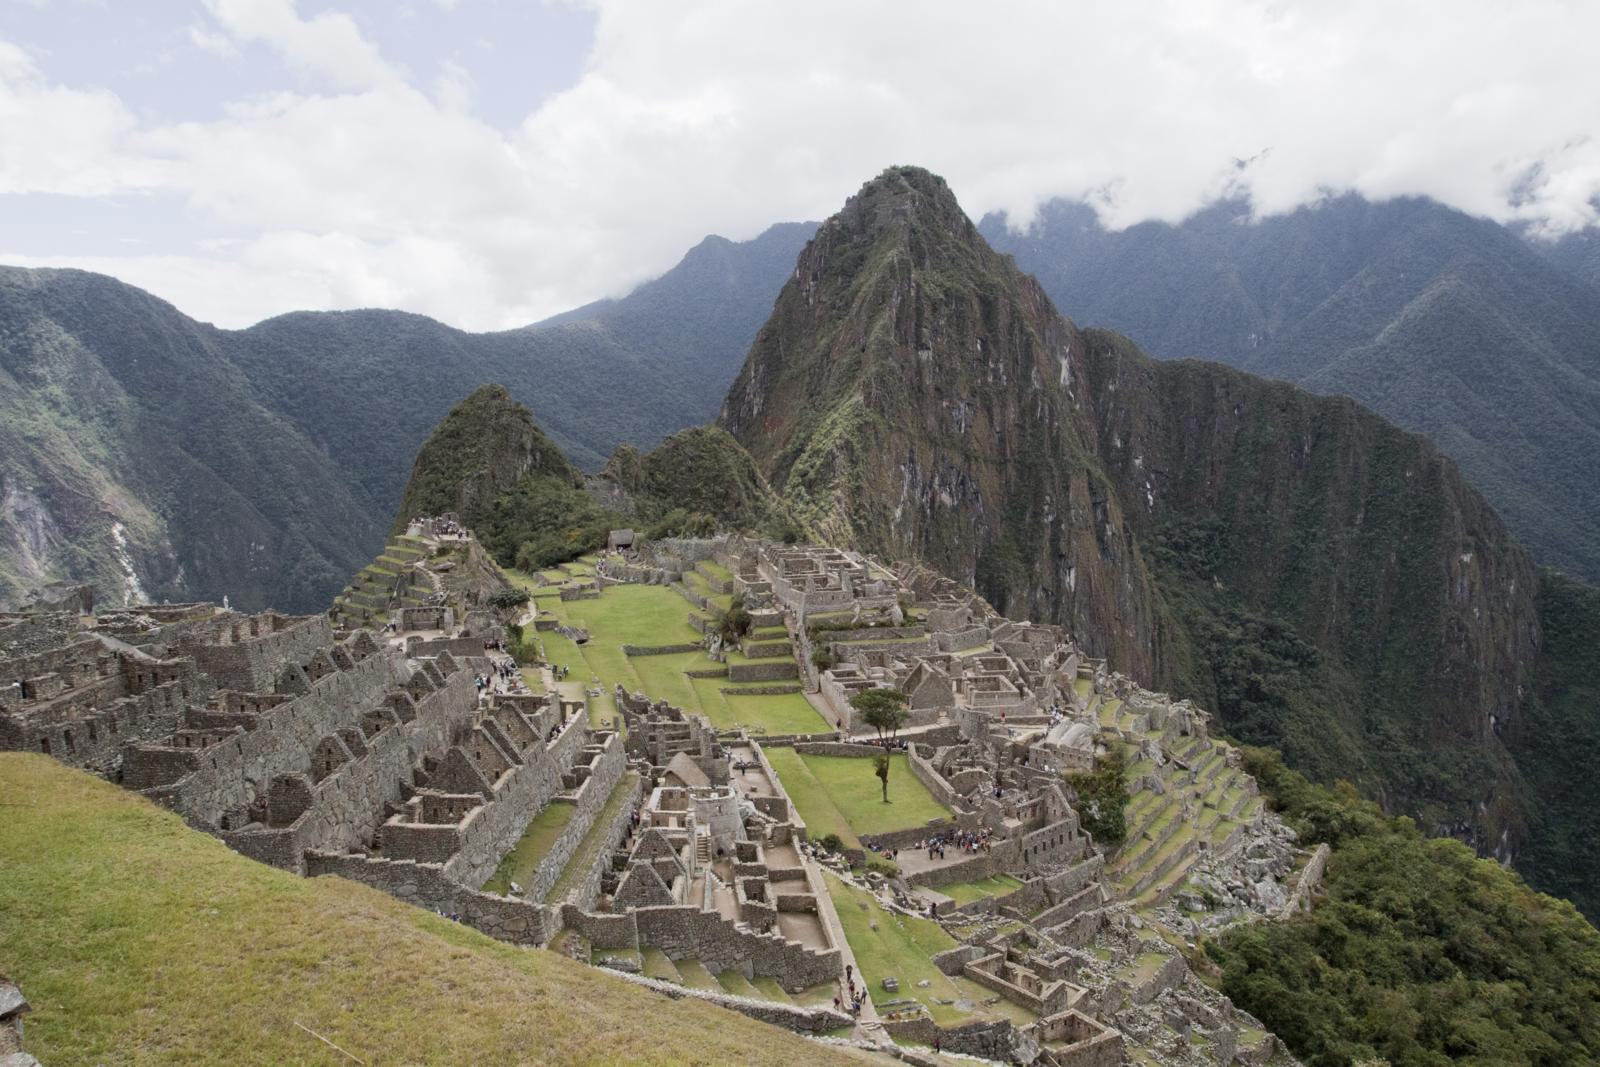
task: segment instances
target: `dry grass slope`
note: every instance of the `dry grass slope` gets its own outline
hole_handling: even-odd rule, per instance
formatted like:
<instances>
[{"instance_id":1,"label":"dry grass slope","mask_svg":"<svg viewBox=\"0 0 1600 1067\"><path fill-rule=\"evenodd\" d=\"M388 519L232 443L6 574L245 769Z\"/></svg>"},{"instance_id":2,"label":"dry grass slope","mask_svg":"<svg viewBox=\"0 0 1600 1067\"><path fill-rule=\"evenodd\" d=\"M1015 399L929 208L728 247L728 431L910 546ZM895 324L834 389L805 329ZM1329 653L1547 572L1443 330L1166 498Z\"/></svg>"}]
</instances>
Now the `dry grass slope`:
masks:
<instances>
[{"instance_id":1,"label":"dry grass slope","mask_svg":"<svg viewBox=\"0 0 1600 1067\"><path fill-rule=\"evenodd\" d=\"M860 1063L857 1058L709 1005L668 1000L548 952L515 948L337 877L305 880L245 859L135 795L39 756L0 753L0 937L5 967L37 1008L28 1021L28 1049L51 1065L119 1063L350 1064L346 1059L296 1026L307 1026L368 1063Z\"/></svg>"}]
</instances>

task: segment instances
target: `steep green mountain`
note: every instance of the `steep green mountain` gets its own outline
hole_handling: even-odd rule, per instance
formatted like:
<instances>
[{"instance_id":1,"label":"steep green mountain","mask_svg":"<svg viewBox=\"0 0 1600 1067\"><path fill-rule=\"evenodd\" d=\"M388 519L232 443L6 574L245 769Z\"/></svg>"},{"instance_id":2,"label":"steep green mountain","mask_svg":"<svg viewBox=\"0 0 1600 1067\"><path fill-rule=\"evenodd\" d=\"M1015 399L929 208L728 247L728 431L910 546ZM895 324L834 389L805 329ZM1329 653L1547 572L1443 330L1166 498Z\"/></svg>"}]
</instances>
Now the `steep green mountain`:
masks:
<instances>
[{"instance_id":1,"label":"steep green mountain","mask_svg":"<svg viewBox=\"0 0 1600 1067\"><path fill-rule=\"evenodd\" d=\"M1547 803L1594 807L1594 801L1532 794L1508 741L1520 732L1542 642L1537 571L1490 506L1430 441L1394 427L1346 398L1323 397L1211 363L1151 361L1120 335L1078 329L1057 313L1040 285L987 245L938 177L899 167L868 184L817 232L731 388L720 418L800 516L869 551L923 558L969 582L1006 613L1063 622L1094 652L1149 683L1199 698L1241 740L1281 747L1292 762L1320 778L1349 777L1392 809L1421 815L1428 830L1454 832L1503 857L1516 855Z\"/></svg>"},{"instance_id":2,"label":"steep green mountain","mask_svg":"<svg viewBox=\"0 0 1600 1067\"><path fill-rule=\"evenodd\" d=\"M220 600L225 594L240 606L308 607L338 586L384 529L358 502L329 458L291 423L260 402L245 375L228 359L228 335L183 316L170 305L106 277L77 271L40 271L0 268L0 600L12 599L42 581L63 576L94 583L102 603L153 598Z\"/></svg>"},{"instance_id":3,"label":"steep green mountain","mask_svg":"<svg viewBox=\"0 0 1600 1067\"><path fill-rule=\"evenodd\" d=\"M708 238L668 274L620 300L600 302L524 330L468 334L420 316L388 311L287 314L243 331L219 331L130 286L85 272L0 269L0 605L57 578L89 581L105 602L134 598L230 597L237 607L314 611L323 608L353 571L380 550L418 447L455 399L483 381L501 381L533 409L554 440L591 471L623 441L646 447L709 416L811 227L780 226L747 243Z\"/></svg>"},{"instance_id":4,"label":"steep green mountain","mask_svg":"<svg viewBox=\"0 0 1600 1067\"><path fill-rule=\"evenodd\" d=\"M1556 240L1542 240L1536 237L1529 238L1532 247L1552 263L1573 277L1590 286L1600 290L1600 227L1590 227L1583 230L1567 234Z\"/></svg>"},{"instance_id":5,"label":"steep green mountain","mask_svg":"<svg viewBox=\"0 0 1600 1067\"><path fill-rule=\"evenodd\" d=\"M692 428L671 436L648 454L622 445L600 475L585 478L502 385L484 385L453 407L420 448L393 527L399 532L411 519L455 512L500 564L531 571L566 561L603 545L609 530L635 522L645 523L658 535L733 529L769 531L786 520L786 513L744 449L725 431L710 427Z\"/></svg>"},{"instance_id":6,"label":"steep green mountain","mask_svg":"<svg viewBox=\"0 0 1600 1067\"><path fill-rule=\"evenodd\" d=\"M1600 483L1593 475L1600 462L1600 288L1581 280L1590 247L1578 236L1556 247L1532 244L1508 228L1418 198L1375 203L1345 195L1283 215L1252 221L1247 202L1221 202L1176 226L1152 222L1109 233L1084 204L1049 203L1026 232L1012 233L1003 217L991 216L980 227L990 242L1036 276L1055 302L1078 320L1123 331L1155 356L1210 358L1324 393L1350 395L1403 427L1428 434L1484 493L1541 563L1600 581Z\"/></svg>"}]
</instances>

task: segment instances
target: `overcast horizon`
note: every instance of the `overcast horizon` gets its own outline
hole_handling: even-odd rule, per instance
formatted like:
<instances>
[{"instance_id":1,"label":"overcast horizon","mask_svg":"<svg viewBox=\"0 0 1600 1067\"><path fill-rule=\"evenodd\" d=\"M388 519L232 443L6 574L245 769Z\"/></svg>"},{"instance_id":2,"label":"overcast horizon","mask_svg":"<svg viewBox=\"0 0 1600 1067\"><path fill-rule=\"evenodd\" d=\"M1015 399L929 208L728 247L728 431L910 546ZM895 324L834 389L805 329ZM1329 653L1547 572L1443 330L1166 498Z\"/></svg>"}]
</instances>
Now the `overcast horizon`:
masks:
<instances>
[{"instance_id":1,"label":"overcast horizon","mask_svg":"<svg viewBox=\"0 0 1600 1067\"><path fill-rule=\"evenodd\" d=\"M659 276L709 233L743 241L776 223L823 219L885 165L919 164L944 175L971 216L1005 210L1017 224L1052 197L1087 201L1109 227L1183 218L1225 195L1249 196L1259 213L1275 214L1330 194L1426 195L1471 213L1559 235L1600 219L1600 78L1589 44L1600 30L1600 4L1360 3L1330 9L1291 3L1013 6L1002 19L962 4L921 5L617 2L520 4L504 0L412 0L395 4L227 0L121 5L102 0L0 0L0 264L96 269L147 289L197 318L236 328L287 311L391 306L476 331L524 325Z\"/></svg>"}]
</instances>

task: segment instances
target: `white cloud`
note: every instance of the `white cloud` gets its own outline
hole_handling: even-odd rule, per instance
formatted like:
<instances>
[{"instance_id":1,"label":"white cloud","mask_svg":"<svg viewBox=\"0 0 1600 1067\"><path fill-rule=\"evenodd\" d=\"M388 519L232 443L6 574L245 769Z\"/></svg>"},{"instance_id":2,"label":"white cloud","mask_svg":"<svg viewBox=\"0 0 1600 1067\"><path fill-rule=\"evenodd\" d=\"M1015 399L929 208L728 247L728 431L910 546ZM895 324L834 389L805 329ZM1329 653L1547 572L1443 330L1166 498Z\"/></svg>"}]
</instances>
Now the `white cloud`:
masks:
<instances>
[{"instance_id":1,"label":"white cloud","mask_svg":"<svg viewBox=\"0 0 1600 1067\"><path fill-rule=\"evenodd\" d=\"M1600 76L1588 43L1600 37L1600 4L1354 1L1338 5L1177 0L1148 4L877 5L848 2L597 0L597 38L582 77L508 132L475 116L475 71L458 56L433 56L424 82L384 56L349 14L301 15L288 0L205 0L216 24L190 33L200 47L263 45L297 78L272 93L230 101L223 116L180 123L132 110L104 90L51 83L20 48L0 46L0 191L50 191L90 197L134 190L178 195L192 215L242 238L220 246L119 257L112 245L92 265L149 287L191 313L233 326L295 307L400 306L475 329L517 325L657 275L708 231L746 238L775 221L822 217L886 164L922 163L946 175L971 214L1002 208L1023 220L1049 196L1088 197L1110 225L1183 217L1222 193L1249 192L1261 212L1283 211L1332 191L1432 195L1467 211L1559 231L1595 222L1600 185ZM464 5L448 17L493 19L488 6ZM514 64L529 42L496 42Z\"/></svg>"},{"instance_id":2,"label":"white cloud","mask_svg":"<svg viewBox=\"0 0 1600 1067\"><path fill-rule=\"evenodd\" d=\"M383 60L375 46L362 35L353 18L338 12L326 12L308 19L299 17L293 0L204 0L205 6L228 34L239 41L262 42L275 50L298 71L328 79L332 84L349 89L364 89L387 85L397 80L397 73Z\"/></svg>"}]
</instances>

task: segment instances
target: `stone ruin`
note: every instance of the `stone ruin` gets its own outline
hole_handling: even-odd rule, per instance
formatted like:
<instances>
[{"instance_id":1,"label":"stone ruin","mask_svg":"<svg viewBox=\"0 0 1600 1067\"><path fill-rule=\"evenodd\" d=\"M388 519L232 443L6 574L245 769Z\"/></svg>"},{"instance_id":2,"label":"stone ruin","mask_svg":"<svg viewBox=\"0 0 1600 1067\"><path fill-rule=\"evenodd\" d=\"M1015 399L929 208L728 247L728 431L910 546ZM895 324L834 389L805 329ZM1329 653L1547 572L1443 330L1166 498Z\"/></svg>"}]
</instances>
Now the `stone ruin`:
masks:
<instances>
[{"instance_id":1,"label":"stone ruin","mask_svg":"<svg viewBox=\"0 0 1600 1067\"><path fill-rule=\"evenodd\" d=\"M51 610L0 615L0 748L41 752L122 782L250 857L306 875L338 873L518 944L580 938L590 959L629 972L650 952L673 966L705 968L729 989L769 982L793 995L834 985L852 957L823 877L828 869L900 914L934 916L959 944L932 962L1034 1017L1026 1026L995 1018L939 1027L915 999L868 1011L867 1032L994 1059L1067 1067L1121 1063L1130 1050L1182 1065L1288 1062L1277 1041L1193 975L1175 944L1289 912L1309 899L1326 857L1299 851L1291 832L1265 810L1235 751L1211 738L1205 712L1140 687L1086 656L1060 628L1008 621L972 593L921 565L887 565L854 552L726 538L635 546L632 559L599 575L586 596L621 581L677 582L701 560L716 560L726 591L752 607L760 628L789 633L793 649L782 691L811 690L833 733L765 741L617 686L618 730L592 728L581 701L482 687L497 623L459 596L447 603L388 601L385 633L350 625L354 600L327 616L243 615L205 605L143 605L89 617ZM861 837L861 852L821 853L762 747L790 743L800 752L863 756L881 751L855 720L849 696L877 685L906 691L911 715L898 740L912 774L951 814L924 827ZM1102 846L1084 827L1071 779L1116 753L1127 763L1129 835L1116 847ZM859 1021L828 1006L688 989L632 974L671 995L704 997L801 1032L835 1031ZM485 891L536 819L559 806L562 830L539 861L501 892ZM1004 877L1016 888L960 903L940 887ZM874 854L895 856L895 875L849 869ZM471 540L437 526L410 535Z\"/></svg>"}]
</instances>

